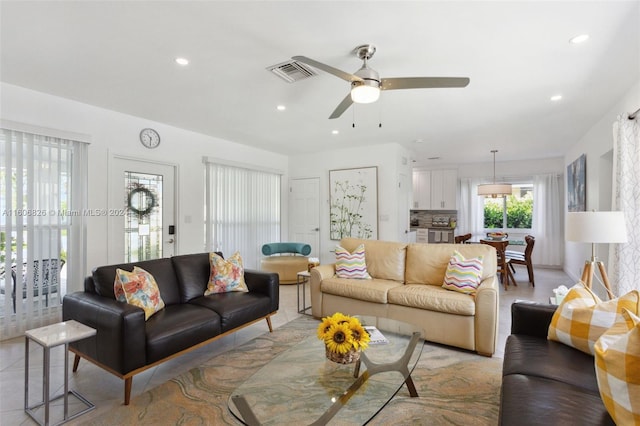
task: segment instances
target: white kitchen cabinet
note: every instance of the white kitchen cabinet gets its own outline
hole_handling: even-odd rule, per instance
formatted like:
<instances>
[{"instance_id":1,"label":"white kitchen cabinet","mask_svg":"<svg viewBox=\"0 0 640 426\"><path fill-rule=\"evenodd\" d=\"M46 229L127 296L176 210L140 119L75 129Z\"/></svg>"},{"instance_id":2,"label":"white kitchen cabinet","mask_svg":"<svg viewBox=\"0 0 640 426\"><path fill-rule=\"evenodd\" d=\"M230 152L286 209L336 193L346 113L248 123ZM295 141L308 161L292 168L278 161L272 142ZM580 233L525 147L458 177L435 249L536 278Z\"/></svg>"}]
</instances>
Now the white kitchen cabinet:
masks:
<instances>
[{"instance_id":1,"label":"white kitchen cabinet","mask_svg":"<svg viewBox=\"0 0 640 426\"><path fill-rule=\"evenodd\" d=\"M429 236L428 234L429 230L425 228L420 228L416 230L416 242L421 243L428 243L429 241Z\"/></svg>"},{"instance_id":2,"label":"white kitchen cabinet","mask_svg":"<svg viewBox=\"0 0 640 426\"><path fill-rule=\"evenodd\" d=\"M430 178L430 198L431 210L457 210L457 170L432 170Z\"/></svg>"},{"instance_id":3,"label":"white kitchen cabinet","mask_svg":"<svg viewBox=\"0 0 640 426\"><path fill-rule=\"evenodd\" d=\"M412 208L415 209L426 210L431 209L431 171L413 171L413 199Z\"/></svg>"},{"instance_id":4,"label":"white kitchen cabinet","mask_svg":"<svg viewBox=\"0 0 640 426\"><path fill-rule=\"evenodd\" d=\"M454 243L454 231L449 229L444 230L432 229L428 229L428 243Z\"/></svg>"}]
</instances>

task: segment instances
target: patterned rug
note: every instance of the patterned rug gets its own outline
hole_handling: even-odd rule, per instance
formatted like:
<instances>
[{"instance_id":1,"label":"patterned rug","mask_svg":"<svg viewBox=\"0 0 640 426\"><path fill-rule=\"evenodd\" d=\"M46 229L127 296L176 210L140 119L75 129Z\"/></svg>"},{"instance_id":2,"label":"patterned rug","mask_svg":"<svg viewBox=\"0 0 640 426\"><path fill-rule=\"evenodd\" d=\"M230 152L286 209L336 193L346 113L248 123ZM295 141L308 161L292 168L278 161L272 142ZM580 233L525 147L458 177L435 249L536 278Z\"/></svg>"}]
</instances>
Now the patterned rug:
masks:
<instances>
[{"instance_id":1,"label":"patterned rug","mask_svg":"<svg viewBox=\"0 0 640 426\"><path fill-rule=\"evenodd\" d=\"M311 333L315 333L318 322L308 317L302 317L246 343L233 350L215 357L200 366L132 399L129 406L118 406L99 417L89 420L92 425L118 425L137 424L160 425L241 425L227 409L227 401L232 391L273 358ZM420 397L411 398L405 385L387 406L370 421L370 425L400 424L405 425L497 425L502 363L502 359L485 357L469 352L427 343L412 376ZM332 424L340 425L339 413Z\"/></svg>"}]
</instances>

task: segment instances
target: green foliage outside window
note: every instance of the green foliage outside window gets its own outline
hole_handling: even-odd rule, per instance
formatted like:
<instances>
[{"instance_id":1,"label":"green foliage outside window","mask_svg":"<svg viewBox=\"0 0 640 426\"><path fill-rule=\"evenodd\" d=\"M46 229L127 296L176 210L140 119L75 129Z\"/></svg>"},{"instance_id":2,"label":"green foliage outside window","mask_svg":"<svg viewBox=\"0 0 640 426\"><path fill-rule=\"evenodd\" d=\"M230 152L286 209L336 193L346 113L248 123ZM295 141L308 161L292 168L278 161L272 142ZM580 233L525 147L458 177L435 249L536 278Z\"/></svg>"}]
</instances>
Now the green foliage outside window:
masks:
<instances>
[{"instance_id":1,"label":"green foliage outside window","mask_svg":"<svg viewBox=\"0 0 640 426\"><path fill-rule=\"evenodd\" d=\"M484 211L484 227L487 229L500 229L504 228L509 229L532 229L533 204L533 200L530 195L520 198L511 195L507 197L506 205L507 217L507 222L505 227L503 221L503 199L489 199L485 200Z\"/></svg>"}]
</instances>

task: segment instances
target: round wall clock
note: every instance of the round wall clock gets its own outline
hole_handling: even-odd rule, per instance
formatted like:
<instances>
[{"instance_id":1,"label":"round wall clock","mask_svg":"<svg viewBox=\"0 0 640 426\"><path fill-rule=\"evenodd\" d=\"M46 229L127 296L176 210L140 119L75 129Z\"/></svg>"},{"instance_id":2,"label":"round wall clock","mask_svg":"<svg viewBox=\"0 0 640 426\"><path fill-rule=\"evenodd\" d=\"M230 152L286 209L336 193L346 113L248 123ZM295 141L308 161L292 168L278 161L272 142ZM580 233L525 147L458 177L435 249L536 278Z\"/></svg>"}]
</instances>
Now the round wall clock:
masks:
<instances>
[{"instance_id":1,"label":"round wall clock","mask_svg":"<svg viewBox=\"0 0 640 426\"><path fill-rule=\"evenodd\" d=\"M147 148L156 148L160 143L160 137L157 131L153 129L149 128L141 129L140 136L140 140L143 145Z\"/></svg>"}]
</instances>

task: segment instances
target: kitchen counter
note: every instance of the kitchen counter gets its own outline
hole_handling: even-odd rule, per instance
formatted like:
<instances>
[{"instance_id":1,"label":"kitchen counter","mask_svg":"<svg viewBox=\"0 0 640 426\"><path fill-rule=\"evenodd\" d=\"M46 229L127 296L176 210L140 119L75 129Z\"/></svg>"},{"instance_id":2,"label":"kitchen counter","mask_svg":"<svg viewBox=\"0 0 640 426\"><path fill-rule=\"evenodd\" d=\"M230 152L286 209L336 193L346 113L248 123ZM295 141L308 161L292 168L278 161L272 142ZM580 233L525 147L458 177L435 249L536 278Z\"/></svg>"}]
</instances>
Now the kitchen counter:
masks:
<instances>
[{"instance_id":1,"label":"kitchen counter","mask_svg":"<svg viewBox=\"0 0 640 426\"><path fill-rule=\"evenodd\" d=\"M454 243L454 232L455 228L448 227L426 226L422 226L418 227L411 227L411 232L416 231L416 242L421 243Z\"/></svg>"},{"instance_id":2,"label":"kitchen counter","mask_svg":"<svg viewBox=\"0 0 640 426\"><path fill-rule=\"evenodd\" d=\"M457 228L448 227L430 226L426 225L422 225L420 226L414 226L410 227L410 231L414 231L420 229L426 229L445 230L454 230Z\"/></svg>"}]
</instances>

